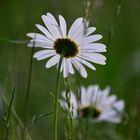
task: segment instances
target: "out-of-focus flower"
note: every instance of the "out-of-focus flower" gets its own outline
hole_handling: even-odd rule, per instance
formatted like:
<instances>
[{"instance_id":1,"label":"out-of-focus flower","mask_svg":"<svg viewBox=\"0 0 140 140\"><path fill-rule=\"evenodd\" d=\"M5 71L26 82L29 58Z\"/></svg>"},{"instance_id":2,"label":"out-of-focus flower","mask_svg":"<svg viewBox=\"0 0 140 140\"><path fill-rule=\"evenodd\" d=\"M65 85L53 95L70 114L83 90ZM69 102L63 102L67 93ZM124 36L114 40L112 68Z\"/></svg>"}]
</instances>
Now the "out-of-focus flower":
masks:
<instances>
[{"instance_id":1,"label":"out-of-focus flower","mask_svg":"<svg viewBox=\"0 0 140 140\"><path fill-rule=\"evenodd\" d=\"M89 117L93 119L94 122L98 122L105 121L114 123L118 123L121 121L122 115L124 108L124 101L122 100L117 100L117 98L115 95L111 95L109 96L110 89L111 88L107 87L103 90L100 90L98 85L93 85L95 86L89 86L87 89L83 87L81 87L81 99L79 102L73 92L70 93L71 95L70 101L71 105L70 111L73 113L73 118L75 118L80 117L85 118ZM67 109L67 104L65 100L65 92L62 92L62 95L64 99L60 101L61 105L64 109Z\"/></svg>"},{"instance_id":2,"label":"out-of-focus flower","mask_svg":"<svg viewBox=\"0 0 140 140\"><path fill-rule=\"evenodd\" d=\"M67 25L65 20L63 16L59 15L59 24L51 13L47 13L47 14L42 16L43 21L46 27L41 26L43 25L36 24L36 27L44 34L34 33L28 33L27 36L32 38L28 44L29 47L40 47L44 49L40 51L35 53L34 56L37 60L49 59L46 64L46 68L49 68L55 65L58 65L60 61L61 56L62 58L61 71L63 71L63 76L66 77L70 74L74 74L74 67L78 70L83 77L87 77L87 72L84 66L84 65L94 70L95 70L95 67L90 63L95 63L105 65L106 57L99 53L102 52L106 52L106 47L104 44L98 43L94 43L102 38L102 36L98 34L94 35L91 34L97 29L94 27L88 27L88 22L84 21L84 19L80 17L76 19L70 28L68 32L67 31Z\"/></svg>"}]
</instances>

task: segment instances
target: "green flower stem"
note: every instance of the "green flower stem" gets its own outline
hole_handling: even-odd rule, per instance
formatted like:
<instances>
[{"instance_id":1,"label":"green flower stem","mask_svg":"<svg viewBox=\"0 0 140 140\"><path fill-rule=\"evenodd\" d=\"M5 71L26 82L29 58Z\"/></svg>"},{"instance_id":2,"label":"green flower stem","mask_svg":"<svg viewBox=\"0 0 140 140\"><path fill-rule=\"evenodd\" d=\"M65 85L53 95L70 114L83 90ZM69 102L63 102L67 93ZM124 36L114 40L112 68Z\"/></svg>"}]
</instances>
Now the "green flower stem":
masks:
<instances>
[{"instance_id":1,"label":"green flower stem","mask_svg":"<svg viewBox=\"0 0 140 140\"><path fill-rule=\"evenodd\" d=\"M58 101L59 97L60 83L60 71L63 57L61 57L60 60L58 67L57 75L56 84L55 100L54 109L54 140L57 140L57 136L58 122Z\"/></svg>"},{"instance_id":2,"label":"green flower stem","mask_svg":"<svg viewBox=\"0 0 140 140\"><path fill-rule=\"evenodd\" d=\"M32 58L33 55L34 49L34 46L31 51L30 61L29 68L29 73L28 78L27 89L25 97L25 101L24 112L25 116L24 117L24 124L26 127L27 119L27 115L28 107L30 92L31 79L32 71L33 56Z\"/></svg>"},{"instance_id":3,"label":"green flower stem","mask_svg":"<svg viewBox=\"0 0 140 140\"><path fill-rule=\"evenodd\" d=\"M30 58L29 69L28 79L27 83L27 87L25 97L24 113L24 119L23 117L24 121L23 119L24 126L23 133L23 140L25 139L26 135L27 120L28 112L28 107L30 95L30 89L31 85L32 71L33 61L33 57L35 42L36 35L35 33L34 39L33 46L31 50Z\"/></svg>"}]
</instances>

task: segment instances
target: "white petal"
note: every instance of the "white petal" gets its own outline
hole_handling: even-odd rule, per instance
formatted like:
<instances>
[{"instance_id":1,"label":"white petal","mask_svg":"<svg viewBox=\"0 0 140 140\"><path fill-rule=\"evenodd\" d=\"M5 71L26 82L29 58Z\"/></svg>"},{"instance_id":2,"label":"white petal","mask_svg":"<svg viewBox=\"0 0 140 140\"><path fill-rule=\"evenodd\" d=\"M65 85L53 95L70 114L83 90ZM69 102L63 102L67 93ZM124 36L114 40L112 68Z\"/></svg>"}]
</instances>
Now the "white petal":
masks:
<instances>
[{"instance_id":1,"label":"white petal","mask_svg":"<svg viewBox=\"0 0 140 140\"><path fill-rule=\"evenodd\" d=\"M49 68L55 65L59 62L60 56L61 55L56 54L58 55L56 55L49 59L47 63L46 64L46 68Z\"/></svg>"},{"instance_id":2,"label":"white petal","mask_svg":"<svg viewBox=\"0 0 140 140\"><path fill-rule=\"evenodd\" d=\"M116 101L117 97L114 95L112 95L108 97L107 101L108 105L112 106L115 101Z\"/></svg>"},{"instance_id":3,"label":"white petal","mask_svg":"<svg viewBox=\"0 0 140 140\"><path fill-rule=\"evenodd\" d=\"M42 50L38 52L37 52L32 56L35 58L36 58L42 55L54 52L54 50Z\"/></svg>"},{"instance_id":4,"label":"white petal","mask_svg":"<svg viewBox=\"0 0 140 140\"><path fill-rule=\"evenodd\" d=\"M91 27L87 28L86 32L86 36L87 36L93 33L96 29L95 27Z\"/></svg>"},{"instance_id":5,"label":"white petal","mask_svg":"<svg viewBox=\"0 0 140 140\"><path fill-rule=\"evenodd\" d=\"M55 18L51 13L47 13L47 16L49 20L55 31L56 32L60 35L59 36L63 37L62 36L62 31L58 24L58 23Z\"/></svg>"},{"instance_id":6,"label":"white petal","mask_svg":"<svg viewBox=\"0 0 140 140\"><path fill-rule=\"evenodd\" d=\"M49 39L54 40L55 40L55 39L49 31L44 27L38 24L36 24L36 27L48 37Z\"/></svg>"},{"instance_id":7,"label":"white petal","mask_svg":"<svg viewBox=\"0 0 140 140\"><path fill-rule=\"evenodd\" d=\"M37 60L41 60L46 59L55 55L57 54L55 52L51 52L53 53L45 54L37 58Z\"/></svg>"},{"instance_id":8,"label":"white petal","mask_svg":"<svg viewBox=\"0 0 140 140\"><path fill-rule=\"evenodd\" d=\"M70 110L73 113L73 117L75 118L75 117L77 117L77 108L78 108L77 100L76 97L73 92L68 93L70 94L70 104L72 105L70 106ZM68 107L66 101L64 102L63 100L60 101L62 102L62 106L66 106L67 109ZM66 92L62 92L61 95L66 100L66 95L65 94L66 94ZM63 101L63 102L62 101Z\"/></svg>"},{"instance_id":9,"label":"white petal","mask_svg":"<svg viewBox=\"0 0 140 140\"><path fill-rule=\"evenodd\" d=\"M100 35L92 35L90 36L89 36L84 39L84 43L90 43L95 42L101 39L103 37Z\"/></svg>"},{"instance_id":10,"label":"white petal","mask_svg":"<svg viewBox=\"0 0 140 140\"><path fill-rule=\"evenodd\" d=\"M86 89L82 87L81 88L81 104L84 106L94 106L92 105L96 106L97 95L98 89L99 88L96 84L95 86L90 86L90 87Z\"/></svg>"},{"instance_id":11,"label":"white petal","mask_svg":"<svg viewBox=\"0 0 140 140\"><path fill-rule=\"evenodd\" d=\"M105 64L106 57L100 54L96 53L84 53L86 54L82 53L84 54L79 54L79 57L94 63L105 65L106 63Z\"/></svg>"},{"instance_id":12,"label":"white petal","mask_svg":"<svg viewBox=\"0 0 140 140\"><path fill-rule=\"evenodd\" d=\"M64 67L64 60L63 58L60 70L61 73ZM57 67L58 69L58 64Z\"/></svg>"},{"instance_id":13,"label":"white petal","mask_svg":"<svg viewBox=\"0 0 140 140\"><path fill-rule=\"evenodd\" d=\"M79 71L81 75L85 78L87 77L87 72L83 65L77 61L73 59L72 62L75 67L77 70L78 71Z\"/></svg>"},{"instance_id":14,"label":"white petal","mask_svg":"<svg viewBox=\"0 0 140 140\"><path fill-rule=\"evenodd\" d=\"M101 117L98 118L100 122L101 121L105 121L113 123L120 123L121 121L121 120L120 116L116 115L115 116L111 116L104 118L99 118Z\"/></svg>"},{"instance_id":15,"label":"white petal","mask_svg":"<svg viewBox=\"0 0 140 140\"><path fill-rule=\"evenodd\" d=\"M75 32L73 32L72 36L71 34L72 38L76 39L80 36L78 35L84 36L84 23L80 24L75 30Z\"/></svg>"},{"instance_id":16,"label":"white petal","mask_svg":"<svg viewBox=\"0 0 140 140\"><path fill-rule=\"evenodd\" d=\"M66 101L62 100L60 100L60 104L62 108L67 109L68 109L68 107Z\"/></svg>"},{"instance_id":17,"label":"white petal","mask_svg":"<svg viewBox=\"0 0 140 140\"><path fill-rule=\"evenodd\" d=\"M48 17L50 22L52 22L50 23L58 26L58 24L56 20L52 14L48 12L47 14L47 18Z\"/></svg>"},{"instance_id":18,"label":"white petal","mask_svg":"<svg viewBox=\"0 0 140 140\"><path fill-rule=\"evenodd\" d=\"M40 42L41 43L45 43L53 46L54 42L54 41L51 40L46 38L46 40L45 40L38 38L34 38L30 40L30 42L34 42L39 43Z\"/></svg>"},{"instance_id":19,"label":"white petal","mask_svg":"<svg viewBox=\"0 0 140 140\"><path fill-rule=\"evenodd\" d=\"M27 36L32 38L36 40L37 39L44 40L42 41L47 41L48 39L46 36L38 33L27 33ZM50 40L48 41L52 41L52 42L54 41Z\"/></svg>"},{"instance_id":20,"label":"white petal","mask_svg":"<svg viewBox=\"0 0 140 140\"><path fill-rule=\"evenodd\" d=\"M75 94L72 92L70 92L70 102L74 104L73 105L77 108L77 100Z\"/></svg>"},{"instance_id":21,"label":"white petal","mask_svg":"<svg viewBox=\"0 0 140 140\"><path fill-rule=\"evenodd\" d=\"M49 16L43 15L42 17L43 21L50 32L53 36L54 37L57 39L57 38L61 38L62 37L60 32L59 27L58 25L54 24L54 22L52 22Z\"/></svg>"},{"instance_id":22,"label":"white petal","mask_svg":"<svg viewBox=\"0 0 140 140\"><path fill-rule=\"evenodd\" d=\"M90 93L94 94L98 91L99 87L98 85L90 85L89 87L88 85L87 92Z\"/></svg>"},{"instance_id":23,"label":"white petal","mask_svg":"<svg viewBox=\"0 0 140 140\"><path fill-rule=\"evenodd\" d=\"M90 48L88 49L89 48L85 49L81 49L80 52L83 53L93 53L102 52L106 52L106 49L102 49L102 50Z\"/></svg>"},{"instance_id":24,"label":"white petal","mask_svg":"<svg viewBox=\"0 0 140 140\"><path fill-rule=\"evenodd\" d=\"M66 95L65 97L66 92L64 90L61 94L62 97L65 101L66 99Z\"/></svg>"},{"instance_id":25,"label":"white petal","mask_svg":"<svg viewBox=\"0 0 140 140\"><path fill-rule=\"evenodd\" d=\"M64 59L64 64L63 68L64 66L63 71L63 75L65 79L68 75L69 73L69 67L68 63L66 59Z\"/></svg>"},{"instance_id":26,"label":"white petal","mask_svg":"<svg viewBox=\"0 0 140 140\"><path fill-rule=\"evenodd\" d=\"M82 24L83 20L83 18L77 18L74 22L70 28L69 32L68 33L68 37L70 37L71 38L77 27L81 24Z\"/></svg>"},{"instance_id":27,"label":"white petal","mask_svg":"<svg viewBox=\"0 0 140 140\"><path fill-rule=\"evenodd\" d=\"M69 68L69 72L72 74L74 74L74 70L70 60L68 58L67 62L68 60Z\"/></svg>"},{"instance_id":28,"label":"white petal","mask_svg":"<svg viewBox=\"0 0 140 140\"><path fill-rule=\"evenodd\" d=\"M81 63L94 70L96 70L96 69L92 64L85 60L77 57L77 59L76 57L77 61L79 61Z\"/></svg>"},{"instance_id":29,"label":"white petal","mask_svg":"<svg viewBox=\"0 0 140 140\"><path fill-rule=\"evenodd\" d=\"M105 120L113 123L120 123L121 122L121 118L118 116L115 116L111 117Z\"/></svg>"},{"instance_id":30,"label":"white petal","mask_svg":"<svg viewBox=\"0 0 140 140\"><path fill-rule=\"evenodd\" d=\"M84 41L84 36L82 35L80 35L78 36L73 39L75 42L79 47L79 48L83 47Z\"/></svg>"},{"instance_id":31,"label":"white petal","mask_svg":"<svg viewBox=\"0 0 140 140\"><path fill-rule=\"evenodd\" d=\"M102 91L102 95L103 93L104 97L107 97L109 94L110 90L110 86L108 86L103 90Z\"/></svg>"},{"instance_id":32,"label":"white petal","mask_svg":"<svg viewBox=\"0 0 140 140\"><path fill-rule=\"evenodd\" d=\"M98 52L106 52L106 46L104 44L98 43L92 43L90 44L85 44L84 47L80 48L83 50L91 51L92 53L92 50Z\"/></svg>"},{"instance_id":33,"label":"white petal","mask_svg":"<svg viewBox=\"0 0 140 140\"><path fill-rule=\"evenodd\" d=\"M105 120L113 116L116 116L116 111L112 110L108 110L110 111L103 112L100 117L101 118Z\"/></svg>"},{"instance_id":34,"label":"white petal","mask_svg":"<svg viewBox=\"0 0 140 140\"><path fill-rule=\"evenodd\" d=\"M99 99L101 103L107 102L105 101L109 98L108 97L110 91L110 87L108 85L104 90L100 91L100 97L99 98L101 99ZM108 105L108 102L107 103Z\"/></svg>"},{"instance_id":35,"label":"white petal","mask_svg":"<svg viewBox=\"0 0 140 140\"><path fill-rule=\"evenodd\" d=\"M88 100L87 95L86 89L83 87L81 87L81 105L82 107L86 106L90 106L90 100Z\"/></svg>"},{"instance_id":36,"label":"white petal","mask_svg":"<svg viewBox=\"0 0 140 140\"><path fill-rule=\"evenodd\" d=\"M37 47L46 48L53 49L52 45L45 42L32 42L32 41L26 45L29 47Z\"/></svg>"},{"instance_id":37,"label":"white petal","mask_svg":"<svg viewBox=\"0 0 140 140\"><path fill-rule=\"evenodd\" d=\"M50 40L44 40L37 38L33 38L35 39L31 39L30 42L43 43L44 43L48 44L52 46L53 44L54 43Z\"/></svg>"},{"instance_id":38,"label":"white petal","mask_svg":"<svg viewBox=\"0 0 140 140\"><path fill-rule=\"evenodd\" d=\"M94 105L97 105L98 104L99 90L99 86L97 85L93 85L95 86L89 86L87 90L88 95L87 93L88 99L90 102L91 103Z\"/></svg>"},{"instance_id":39,"label":"white petal","mask_svg":"<svg viewBox=\"0 0 140 140\"><path fill-rule=\"evenodd\" d=\"M123 111L124 107L124 101L122 100L118 100L120 101L115 102L113 106L113 108L114 108L118 111Z\"/></svg>"},{"instance_id":40,"label":"white petal","mask_svg":"<svg viewBox=\"0 0 140 140\"><path fill-rule=\"evenodd\" d=\"M35 59L40 60L46 59L50 57L55 55L57 53L53 52L49 52L51 53L45 53L41 55L39 55L33 58L37 58Z\"/></svg>"},{"instance_id":41,"label":"white petal","mask_svg":"<svg viewBox=\"0 0 140 140\"><path fill-rule=\"evenodd\" d=\"M60 14L59 17L60 27L62 31L63 37L66 37L67 31L67 27L66 22L64 18L64 16L63 18Z\"/></svg>"}]
</instances>

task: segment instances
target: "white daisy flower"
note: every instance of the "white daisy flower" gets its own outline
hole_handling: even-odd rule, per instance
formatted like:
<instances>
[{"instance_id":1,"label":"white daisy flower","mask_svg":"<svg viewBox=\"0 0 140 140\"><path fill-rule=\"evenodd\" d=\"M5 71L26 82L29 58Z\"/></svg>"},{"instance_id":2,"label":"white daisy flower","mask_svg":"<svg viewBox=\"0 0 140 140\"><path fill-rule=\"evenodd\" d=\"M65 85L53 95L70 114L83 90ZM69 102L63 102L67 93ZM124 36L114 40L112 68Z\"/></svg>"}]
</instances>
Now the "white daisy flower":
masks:
<instances>
[{"instance_id":1,"label":"white daisy flower","mask_svg":"<svg viewBox=\"0 0 140 140\"><path fill-rule=\"evenodd\" d=\"M121 122L122 115L124 108L124 101L122 100L118 100L117 102L117 97L114 95L109 96L110 88L108 87L103 90L100 90L98 85L93 85L95 86L90 86L86 89L83 87L81 87L81 99L79 102L73 92L71 92L71 96L70 100L71 106L70 110L73 114L73 118L81 117L84 118L91 116L93 120L93 122L98 122L105 121L114 123L118 123ZM60 100L60 102L61 106L65 109L67 109L67 104L65 98L65 92L62 92L62 94L63 100Z\"/></svg>"},{"instance_id":2,"label":"white daisy flower","mask_svg":"<svg viewBox=\"0 0 140 140\"><path fill-rule=\"evenodd\" d=\"M70 74L74 74L74 67L78 70L83 77L87 77L87 72L84 66L82 65L84 65L94 70L95 70L95 67L90 63L95 63L103 65L105 65L106 57L101 54L98 53L102 52L106 52L106 47L104 44L98 43L94 43L102 38L102 36L98 34L94 35L91 34L97 29L94 27L88 27L88 22L86 22L86 31L85 28L85 23L82 17L76 19L70 28L68 32L67 31L67 25L65 19L60 14L59 17L59 24L51 13L47 13L47 14L42 16L42 19L46 27L41 26L43 25L36 24L36 27L44 34L34 33L28 33L27 36L32 38L29 44L27 45L30 47L40 47L44 49L36 53L32 56L38 60L41 60L49 58L49 59L46 64L46 68L49 68L55 65L58 65L61 55L63 58L61 66L61 71L63 71L63 76L66 77Z\"/></svg>"}]
</instances>

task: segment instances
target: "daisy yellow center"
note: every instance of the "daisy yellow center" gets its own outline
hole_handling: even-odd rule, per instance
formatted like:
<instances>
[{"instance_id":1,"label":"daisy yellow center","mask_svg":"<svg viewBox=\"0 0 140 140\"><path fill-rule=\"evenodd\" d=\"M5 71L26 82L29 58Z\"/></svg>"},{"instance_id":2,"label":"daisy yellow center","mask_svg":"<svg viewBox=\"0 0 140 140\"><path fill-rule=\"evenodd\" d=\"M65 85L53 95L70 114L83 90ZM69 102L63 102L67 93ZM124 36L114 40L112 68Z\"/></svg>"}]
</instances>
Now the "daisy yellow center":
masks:
<instances>
[{"instance_id":1,"label":"daisy yellow center","mask_svg":"<svg viewBox=\"0 0 140 140\"><path fill-rule=\"evenodd\" d=\"M77 44L75 42L68 38L64 38L62 39L57 39L54 44L54 48L57 53L67 58L72 57L74 57L78 54L79 50Z\"/></svg>"},{"instance_id":2,"label":"daisy yellow center","mask_svg":"<svg viewBox=\"0 0 140 140\"><path fill-rule=\"evenodd\" d=\"M86 118L90 116L93 118L98 118L101 113L102 112L95 107L93 107L87 106L89 107L84 107L80 109L80 116L84 118Z\"/></svg>"}]
</instances>

